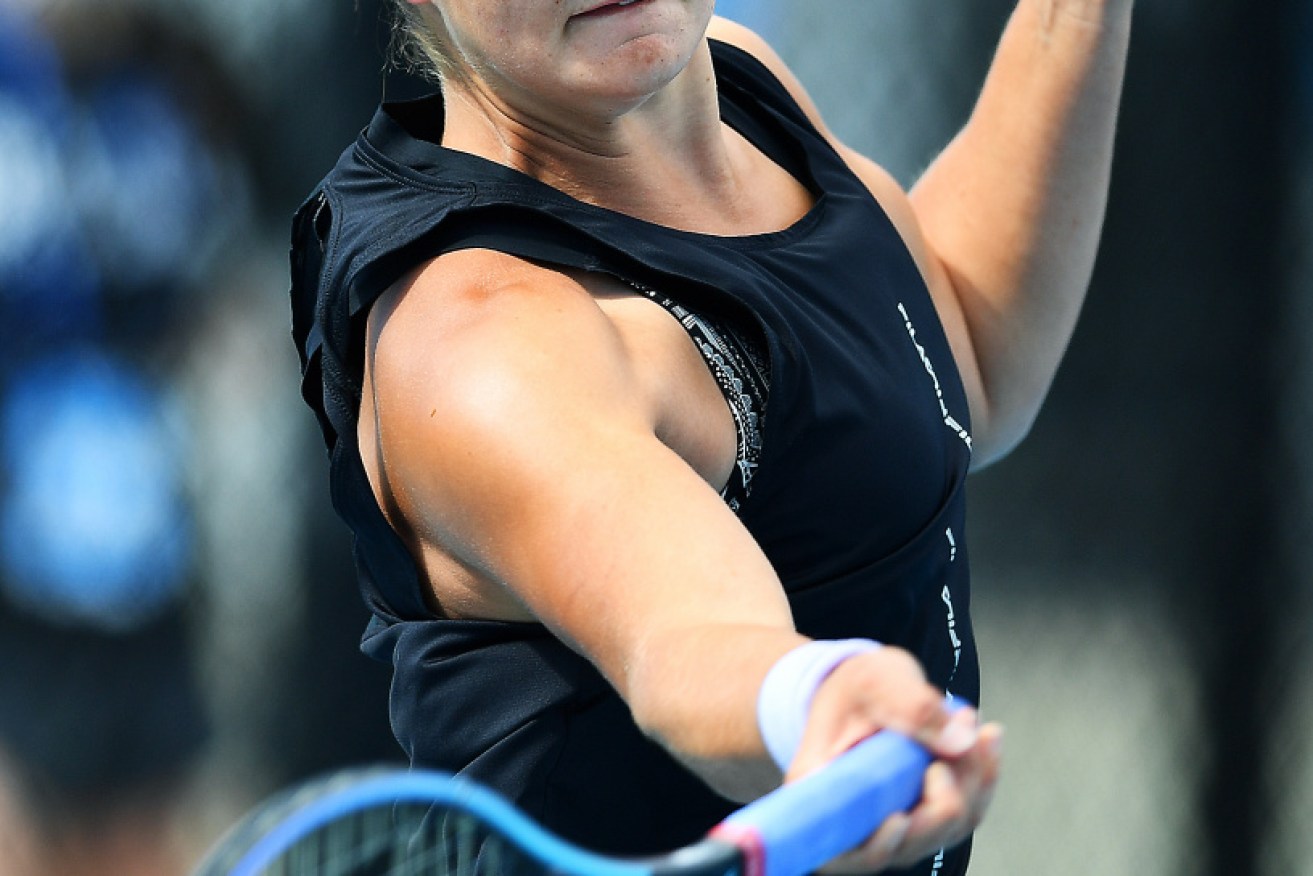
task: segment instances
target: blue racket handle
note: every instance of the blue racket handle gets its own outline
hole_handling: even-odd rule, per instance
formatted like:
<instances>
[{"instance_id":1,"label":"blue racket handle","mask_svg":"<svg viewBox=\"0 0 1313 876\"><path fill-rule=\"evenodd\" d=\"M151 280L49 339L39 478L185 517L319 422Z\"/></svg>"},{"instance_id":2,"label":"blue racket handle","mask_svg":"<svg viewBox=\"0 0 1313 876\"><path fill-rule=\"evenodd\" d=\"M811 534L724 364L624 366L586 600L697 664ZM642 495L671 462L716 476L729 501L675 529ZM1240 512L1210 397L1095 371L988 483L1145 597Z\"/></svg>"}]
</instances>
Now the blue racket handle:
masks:
<instances>
[{"instance_id":1,"label":"blue racket handle","mask_svg":"<svg viewBox=\"0 0 1313 876\"><path fill-rule=\"evenodd\" d=\"M902 734L886 730L867 738L819 770L782 787L730 815L713 834L738 844L749 858L761 858L748 864L748 873L756 870L759 876L798 876L811 872L833 858L862 844L888 816L912 808L920 799L924 774L933 759L924 747ZM950 697L950 710L956 710L966 703Z\"/></svg>"}]
</instances>

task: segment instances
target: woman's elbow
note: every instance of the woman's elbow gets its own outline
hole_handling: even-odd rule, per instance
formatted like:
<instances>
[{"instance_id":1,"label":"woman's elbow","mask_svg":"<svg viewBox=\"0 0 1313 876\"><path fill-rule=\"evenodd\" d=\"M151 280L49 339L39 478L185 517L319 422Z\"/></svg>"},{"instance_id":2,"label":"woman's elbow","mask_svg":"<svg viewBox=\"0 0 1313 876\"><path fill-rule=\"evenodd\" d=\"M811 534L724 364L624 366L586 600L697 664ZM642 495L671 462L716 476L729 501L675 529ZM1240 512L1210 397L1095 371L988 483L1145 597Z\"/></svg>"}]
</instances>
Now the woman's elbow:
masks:
<instances>
[{"instance_id":1,"label":"woman's elbow","mask_svg":"<svg viewBox=\"0 0 1313 876\"><path fill-rule=\"evenodd\" d=\"M973 417L977 425L973 438L971 467L973 471L982 469L1001 460L1011 453L1030 434L1042 406L1041 400L1025 404L991 407L987 415L979 418Z\"/></svg>"}]
</instances>

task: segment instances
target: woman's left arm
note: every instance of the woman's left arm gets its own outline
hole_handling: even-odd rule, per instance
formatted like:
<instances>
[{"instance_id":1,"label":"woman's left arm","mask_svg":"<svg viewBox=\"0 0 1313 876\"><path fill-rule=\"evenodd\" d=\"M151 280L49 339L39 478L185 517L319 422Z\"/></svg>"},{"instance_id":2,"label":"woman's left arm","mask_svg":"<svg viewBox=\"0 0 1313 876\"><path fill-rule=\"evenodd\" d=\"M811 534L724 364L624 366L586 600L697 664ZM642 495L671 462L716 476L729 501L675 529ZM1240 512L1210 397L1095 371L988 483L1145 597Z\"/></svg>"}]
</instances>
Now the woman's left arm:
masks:
<instances>
[{"instance_id":1,"label":"woman's left arm","mask_svg":"<svg viewBox=\"0 0 1313 876\"><path fill-rule=\"evenodd\" d=\"M1129 41L1132 0L1020 0L1003 36L980 97L969 122L912 189L910 202L923 251L921 258L971 396L977 467L1003 456L1026 434L1042 403L1069 340L1091 278L1106 206L1115 128Z\"/></svg>"},{"instance_id":2,"label":"woman's left arm","mask_svg":"<svg viewBox=\"0 0 1313 876\"><path fill-rule=\"evenodd\" d=\"M834 141L898 227L929 284L971 402L974 460L976 468L1002 457L1026 434L1042 403L1072 333L1092 272L1107 200L1113 141L1128 47L1133 0L1018 0L970 120L908 194L875 162ZM824 132L818 112L784 64L757 36L719 20L711 33L757 54L792 90Z\"/></svg>"}]
</instances>

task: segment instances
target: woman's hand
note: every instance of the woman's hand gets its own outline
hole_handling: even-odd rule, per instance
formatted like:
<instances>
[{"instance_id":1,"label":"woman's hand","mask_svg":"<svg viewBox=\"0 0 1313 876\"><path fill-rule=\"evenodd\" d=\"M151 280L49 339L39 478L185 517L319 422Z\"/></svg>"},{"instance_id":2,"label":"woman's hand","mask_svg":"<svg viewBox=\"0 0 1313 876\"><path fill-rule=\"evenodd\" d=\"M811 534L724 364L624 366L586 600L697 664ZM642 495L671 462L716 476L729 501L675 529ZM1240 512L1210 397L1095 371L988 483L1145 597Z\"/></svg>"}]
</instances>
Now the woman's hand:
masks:
<instances>
[{"instance_id":1,"label":"woman's hand","mask_svg":"<svg viewBox=\"0 0 1313 876\"><path fill-rule=\"evenodd\" d=\"M785 780L793 780L813 771L880 729L890 729L908 736L925 746L936 758L926 774L921 802L909 813L891 816L863 846L833 861L825 869L829 872L870 872L896 866L907 866L963 840L980 824L991 801L1000 766L1002 728L995 723L980 725L975 710L968 707L951 712L943 695L927 682L913 656L898 648L886 647L841 662L816 692L803 739Z\"/></svg>"}]
</instances>

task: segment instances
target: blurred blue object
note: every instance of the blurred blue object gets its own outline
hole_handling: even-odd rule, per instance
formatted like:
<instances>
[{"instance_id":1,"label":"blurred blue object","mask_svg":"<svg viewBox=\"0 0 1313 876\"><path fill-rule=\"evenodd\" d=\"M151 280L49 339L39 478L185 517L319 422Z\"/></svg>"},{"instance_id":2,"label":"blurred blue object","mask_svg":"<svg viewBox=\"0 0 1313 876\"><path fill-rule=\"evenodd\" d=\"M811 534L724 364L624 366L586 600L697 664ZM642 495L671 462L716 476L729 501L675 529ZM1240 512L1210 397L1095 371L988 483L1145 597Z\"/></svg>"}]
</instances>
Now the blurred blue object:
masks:
<instances>
[{"instance_id":1,"label":"blurred blue object","mask_svg":"<svg viewBox=\"0 0 1313 876\"><path fill-rule=\"evenodd\" d=\"M15 96L48 125L58 125L66 115L66 99L63 91L61 66L54 48L35 26L14 7L0 3L0 88Z\"/></svg>"},{"instance_id":2,"label":"blurred blue object","mask_svg":"<svg viewBox=\"0 0 1313 876\"><path fill-rule=\"evenodd\" d=\"M217 165L210 147L160 77L149 70L126 67L105 76L87 95L84 135L70 179L108 295L175 294L187 291L204 265L209 240L217 238L228 213L220 203Z\"/></svg>"},{"instance_id":3,"label":"blurred blue object","mask_svg":"<svg viewBox=\"0 0 1313 876\"><path fill-rule=\"evenodd\" d=\"M5 354L13 357L49 338L85 337L99 323L97 272L82 237L80 219L68 189L66 166L72 115L57 56L43 36L14 10L0 5L0 156L0 317L4 326Z\"/></svg>"},{"instance_id":4,"label":"blurred blue object","mask_svg":"<svg viewBox=\"0 0 1313 876\"><path fill-rule=\"evenodd\" d=\"M0 410L0 452L7 487L0 502L0 587L10 602L23 611L58 624L124 632L148 622L181 598L191 565L192 529L179 475L180 441L168 425L163 398L133 371L96 353L61 353L15 373Z\"/></svg>"}]
</instances>

